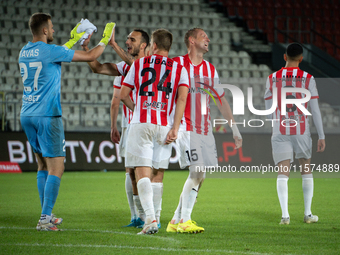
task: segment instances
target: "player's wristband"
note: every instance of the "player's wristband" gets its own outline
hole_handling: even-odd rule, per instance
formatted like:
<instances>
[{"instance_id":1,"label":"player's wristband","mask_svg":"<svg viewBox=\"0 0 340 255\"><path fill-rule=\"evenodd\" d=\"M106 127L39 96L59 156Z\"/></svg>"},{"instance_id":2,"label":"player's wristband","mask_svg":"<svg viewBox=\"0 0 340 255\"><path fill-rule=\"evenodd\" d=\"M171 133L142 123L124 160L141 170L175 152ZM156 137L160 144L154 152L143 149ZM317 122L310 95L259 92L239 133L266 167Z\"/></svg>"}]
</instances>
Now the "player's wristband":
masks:
<instances>
[{"instance_id":1,"label":"player's wristband","mask_svg":"<svg viewBox=\"0 0 340 255\"><path fill-rule=\"evenodd\" d=\"M233 137L239 137L237 138L242 139L242 137L237 126L238 125L233 124L231 127L233 133Z\"/></svg>"}]
</instances>

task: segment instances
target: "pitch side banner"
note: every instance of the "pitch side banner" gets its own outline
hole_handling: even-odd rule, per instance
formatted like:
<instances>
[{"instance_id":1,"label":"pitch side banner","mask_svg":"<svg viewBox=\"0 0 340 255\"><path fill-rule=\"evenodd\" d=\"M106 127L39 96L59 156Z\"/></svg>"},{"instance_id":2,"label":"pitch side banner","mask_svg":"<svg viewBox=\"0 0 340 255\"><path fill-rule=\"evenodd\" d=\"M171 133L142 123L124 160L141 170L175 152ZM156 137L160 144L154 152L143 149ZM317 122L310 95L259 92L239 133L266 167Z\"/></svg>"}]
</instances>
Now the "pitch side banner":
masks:
<instances>
[{"instance_id":1,"label":"pitch side banner","mask_svg":"<svg viewBox=\"0 0 340 255\"><path fill-rule=\"evenodd\" d=\"M67 171L96 170L124 170L124 159L119 154L118 144L115 144L111 142L109 133L92 133L65 132L65 138L66 142L65 147L66 152L65 169ZM8 161L18 163L22 170L23 171L37 171L37 166L33 151L24 133L22 132L6 132L4 133L0 133L0 142L1 148L0 161ZM178 160L178 155L174 148L169 169L179 169Z\"/></svg>"},{"instance_id":2,"label":"pitch side banner","mask_svg":"<svg viewBox=\"0 0 340 255\"><path fill-rule=\"evenodd\" d=\"M218 167L213 167L205 166L203 170L208 178L273 178L277 176L277 166L275 166L272 155L271 138L271 134L243 134L243 146L236 150L234 142L230 134L214 134L215 138L218 157ZM326 150L322 153L317 153L317 147L318 135L312 135L313 144L312 148L311 169L315 177L324 178L340 178L340 167L339 150L340 134L326 134ZM301 166L296 158L290 165L289 169L290 173L290 177L301 177Z\"/></svg>"},{"instance_id":3,"label":"pitch side banner","mask_svg":"<svg viewBox=\"0 0 340 255\"><path fill-rule=\"evenodd\" d=\"M66 153L65 170L70 171L93 170L124 170L123 159L119 156L118 145L111 143L108 133L81 133L65 132L66 143L65 147ZM234 141L230 132L225 134L214 134L216 145L219 165L228 169L229 168L228 172L232 172L233 169L261 167L262 170L269 166L274 166L271 147L271 134L243 134L243 144L242 148L235 150ZM1 148L0 161L7 161L19 164L20 168L24 171L36 171L37 167L32 149L29 144L24 133L18 132L6 132L0 134L0 144ZM312 135L313 141L312 163L321 169L325 165L333 168L340 164L339 155L339 149L340 135L326 135L326 151L323 153L316 153L317 135ZM179 154L174 147L169 169L180 169L178 163ZM207 177L211 176L207 173Z\"/></svg>"}]
</instances>

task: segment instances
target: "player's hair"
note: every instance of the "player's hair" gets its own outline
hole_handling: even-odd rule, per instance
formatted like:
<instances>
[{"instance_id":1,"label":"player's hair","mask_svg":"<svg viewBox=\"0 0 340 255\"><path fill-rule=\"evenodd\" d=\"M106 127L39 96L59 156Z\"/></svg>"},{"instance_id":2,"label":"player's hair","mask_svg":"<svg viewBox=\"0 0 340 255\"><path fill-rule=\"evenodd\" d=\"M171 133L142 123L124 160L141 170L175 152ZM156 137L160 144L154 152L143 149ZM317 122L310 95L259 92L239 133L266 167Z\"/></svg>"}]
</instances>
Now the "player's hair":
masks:
<instances>
[{"instance_id":1,"label":"player's hair","mask_svg":"<svg viewBox=\"0 0 340 255\"><path fill-rule=\"evenodd\" d=\"M29 26L30 30L33 35L39 35L41 32L41 28L44 26L48 26L48 20L51 20L52 18L50 14L46 13L34 13L30 18L29 22Z\"/></svg>"},{"instance_id":2,"label":"player's hair","mask_svg":"<svg viewBox=\"0 0 340 255\"><path fill-rule=\"evenodd\" d=\"M148 33L141 29L137 28L136 27L133 31L141 33L141 43L146 43L146 48L149 44L150 40Z\"/></svg>"},{"instance_id":3,"label":"player's hair","mask_svg":"<svg viewBox=\"0 0 340 255\"><path fill-rule=\"evenodd\" d=\"M189 37L192 37L197 38L197 34L199 30L205 31L201 28L197 27L194 28L190 29L186 32L184 39L184 43L185 42L187 48L189 48L190 45L189 41Z\"/></svg>"},{"instance_id":4,"label":"player's hair","mask_svg":"<svg viewBox=\"0 0 340 255\"><path fill-rule=\"evenodd\" d=\"M298 60L303 53L303 46L302 48L301 44L295 42L290 44L289 44L286 49L286 54L288 58L294 60Z\"/></svg>"},{"instance_id":5,"label":"player's hair","mask_svg":"<svg viewBox=\"0 0 340 255\"><path fill-rule=\"evenodd\" d=\"M158 49L161 50L169 51L171 47L173 39L172 33L165 29L158 29L154 31L153 30L152 36L153 42L156 43Z\"/></svg>"}]
</instances>

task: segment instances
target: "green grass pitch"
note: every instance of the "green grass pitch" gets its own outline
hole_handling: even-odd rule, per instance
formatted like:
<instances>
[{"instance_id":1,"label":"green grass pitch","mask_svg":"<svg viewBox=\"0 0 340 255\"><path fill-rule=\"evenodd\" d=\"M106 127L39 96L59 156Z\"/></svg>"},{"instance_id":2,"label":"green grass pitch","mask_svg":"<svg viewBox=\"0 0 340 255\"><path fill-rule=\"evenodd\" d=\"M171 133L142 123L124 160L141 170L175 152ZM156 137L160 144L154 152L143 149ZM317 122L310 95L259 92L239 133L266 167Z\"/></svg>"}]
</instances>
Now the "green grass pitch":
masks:
<instances>
[{"instance_id":1,"label":"green grass pitch","mask_svg":"<svg viewBox=\"0 0 340 255\"><path fill-rule=\"evenodd\" d=\"M63 175L58 199L54 208L54 213L63 218L62 232L39 232L34 230L40 215L40 204L36 184L36 173L0 174L0 254L340 254L340 196L339 192L340 178L329 179L315 178L312 212L319 216L319 222L314 224L303 224L303 196L300 178L289 178L289 209L291 220L291 225L279 225L281 212L276 192L276 178L207 178L198 196L198 201L195 206L192 217L199 225L205 228L205 232L201 234L174 234L165 232L167 224L172 217L189 171L167 171L164 180L163 207L161 218L162 227L157 235L149 236L137 236L138 229L120 227L129 223L130 215L124 188L125 172L67 172Z\"/></svg>"}]
</instances>

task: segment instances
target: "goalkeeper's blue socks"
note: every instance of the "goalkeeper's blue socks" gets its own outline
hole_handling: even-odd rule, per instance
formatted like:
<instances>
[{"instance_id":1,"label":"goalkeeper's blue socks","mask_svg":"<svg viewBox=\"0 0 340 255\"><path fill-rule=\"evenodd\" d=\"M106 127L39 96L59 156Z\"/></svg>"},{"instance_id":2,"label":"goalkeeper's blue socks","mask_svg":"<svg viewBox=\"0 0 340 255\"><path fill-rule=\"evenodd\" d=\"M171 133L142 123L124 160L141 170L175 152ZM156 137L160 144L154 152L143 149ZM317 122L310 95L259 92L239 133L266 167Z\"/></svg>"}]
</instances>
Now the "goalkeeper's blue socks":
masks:
<instances>
[{"instance_id":1,"label":"goalkeeper's blue socks","mask_svg":"<svg viewBox=\"0 0 340 255\"><path fill-rule=\"evenodd\" d=\"M37 184L41 206L43 209L44 199L45 186L48 175L48 171L46 170L42 170L37 172Z\"/></svg>"},{"instance_id":2,"label":"goalkeeper's blue socks","mask_svg":"<svg viewBox=\"0 0 340 255\"><path fill-rule=\"evenodd\" d=\"M61 181L59 177L52 175L48 175L45 187L44 200L44 202L41 215L50 215L52 214L52 210L56 201L58 194L60 185L60 181Z\"/></svg>"}]
</instances>

